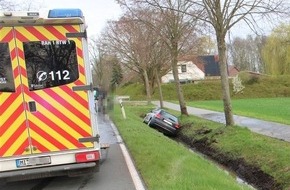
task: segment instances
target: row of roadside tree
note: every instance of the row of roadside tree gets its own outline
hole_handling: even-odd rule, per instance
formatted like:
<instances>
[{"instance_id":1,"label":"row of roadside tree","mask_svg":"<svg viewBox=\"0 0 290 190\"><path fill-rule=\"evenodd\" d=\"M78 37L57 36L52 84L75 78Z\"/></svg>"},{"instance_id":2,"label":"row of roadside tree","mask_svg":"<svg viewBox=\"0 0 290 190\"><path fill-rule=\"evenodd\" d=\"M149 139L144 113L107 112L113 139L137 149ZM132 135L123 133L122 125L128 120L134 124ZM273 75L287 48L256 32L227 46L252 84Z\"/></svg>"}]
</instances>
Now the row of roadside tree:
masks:
<instances>
[{"instance_id":1,"label":"row of roadside tree","mask_svg":"<svg viewBox=\"0 0 290 190\"><path fill-rule=\"evenodd\" d=\"M149 104L151 100L152 89L156 84L159 88L160 100L161 108L163 100L160 77L171 69L175 80L176 91L182 115L187 115L186 103L184 99L182 89L179 80L177 65L178 61L182 56L191 55L199 55L208 53L215 49L219 57L219 63L221 76L222 92L226 122L227 126L234 124L229 86L229 79L227 75L227 68L229 52L227 48L226 37L231 28L235 26L238 22L243 22L254 30L259 26L256 20L260 19L269 21L274 18L284 18L289 12L289 7L286 0L278 0L256 1L258 0L237 1L232 0L226 1L198 0L197 1L185 0L118 0L119 4L123 7L124 13L119 20L109 22L107 27L98 41L94 41L93 46L98 48L97 54L94 50L95 59L93 64L97 68L96 71L100 72L101 63L110 63L106 67L110 71L111 75L105 74L105 76L112 80L107 80L107 85L103 82L98 81L97 83L103 86L109 86L113 89L120 84L123 77L132 76L132 72L137 73L143 83L146 90L147 100ZM256 57L260 62L254 61L254 65L250 67L255 71L266 71L273 62L271 59L267 64L265 60L262 65L261 57ZM237 56L234 56L236 51L232 51L232 60L237 63ZM123 71L123 74L111 77L112 73L117 73ZM263 53L268 56L266 48ZM241 69L244 65L240 64ZM269 51L273 53L271 49Z\"/></svg>"}]
</instances>

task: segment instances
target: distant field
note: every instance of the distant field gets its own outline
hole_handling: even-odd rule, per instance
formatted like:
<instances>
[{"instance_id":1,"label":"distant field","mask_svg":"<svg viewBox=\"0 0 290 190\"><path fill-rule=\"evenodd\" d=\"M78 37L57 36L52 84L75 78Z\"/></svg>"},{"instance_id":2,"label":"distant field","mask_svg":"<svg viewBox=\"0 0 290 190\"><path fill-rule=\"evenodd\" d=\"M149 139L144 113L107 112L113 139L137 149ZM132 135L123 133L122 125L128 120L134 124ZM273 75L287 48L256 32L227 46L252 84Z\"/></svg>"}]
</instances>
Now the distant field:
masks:
<instances>
[{"instance_id":1,"label":"distant field","mask_svg":"<svg viewBox=\"0 0 290 190\"><path fill-rule=\"evenodd\" d=\"M234 114L252 117L265 120L277 122L290 125L290 98L262 98L258 99L240 99L232 100L232 105ZM187 102L188 107L189 106L208 109L218 111L223 111L223 102L220 100L211 100L207 101L201 101Z\"/></svg>"}]
</instances>

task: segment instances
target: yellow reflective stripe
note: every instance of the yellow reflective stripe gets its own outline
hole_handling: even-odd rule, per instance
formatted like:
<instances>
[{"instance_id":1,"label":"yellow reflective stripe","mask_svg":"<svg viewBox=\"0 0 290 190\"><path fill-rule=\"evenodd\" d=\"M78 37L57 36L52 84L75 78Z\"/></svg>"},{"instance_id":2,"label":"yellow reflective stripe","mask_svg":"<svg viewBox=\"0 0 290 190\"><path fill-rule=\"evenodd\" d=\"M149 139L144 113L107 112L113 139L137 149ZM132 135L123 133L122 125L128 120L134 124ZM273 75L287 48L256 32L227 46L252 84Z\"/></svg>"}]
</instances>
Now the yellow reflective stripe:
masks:
<instances>
[{"instance_id":1,"label":"yellow reflective stripe","mask_svg":"<svg viewBox=\"0 0 290 190\"><path fill-rule=\"evenodd\" d=\"M41 143L43 146L51 151L55 151L59 150L59 149L46 139L41 136L36 132L30 129L30 133L31 137L33 137L36 141L41 142Z\"/></svg>"},{"instance_id":2,"label":"yellow reflective stripe","mask_svg":"<svg viewBox=\"0 0 290 190\"><path fill-rule=\"evenodd\" d=\"M45 132L51 136L57 141L64 145L65 147L70 148L77 148L76 146L69 141L64 137L51 128L47 125L32 114L31 113L29 117L31 117L34 123L40 126L41 126L41 127ZM38 141L41 142L43 141ZM36 140L38 140L37 138Z\"/></svg>"},{"instance_id":3,"label":"yellow reflective stripe","mask_svg":"<svg viewBox=\"0 0 290 190\"><path fill-rule=\"evenodd\" d=\"M79 134L78 131L77 131L72 128L66 123L58 117L50 112L51 111L47 111L43 106L39 105L37 105L37 110L44 114L44 115L56 124L56 125L61 126L62 129L70 133L72 135L70 136L76 137L80 137L83 136Z\"/></svg>"},{"instance_id":4,"label":"yellow reflective stripe","mask_svg":"<svg viewBox=\"0 0 290 190\"><path fill-rule=\"evenodd\" d=\"M11 27L3 27L5 28L1 28L1 31L0 40L3 40L4 36L5 38L6 36L12 29Z\"/></svg>"},{"instance_id":5,"label":"yellow reflective stripe","mask_svg":"<svg viewBox=\"0 0 290 190\"><path fill-rule=\"evenodd\" d=\"M27 38L31 41L39 41L39 39L27 30L26 29L25 27L15 27L17 31Z\"/></svg>"},{"instance_id":6,"label":"yellow reflective stripe","mask_svg":"<svg viewBox=\"0 0 290 190\"><path fill-rule=\"evenodd\" d=\"M14 154L17 149L18 149L20 145L24 143L26 140L27 142L27 130L25 130L17 139L6 152L5 151L4 157L6 156L10 156ZM25 153L24 149L23 151L24 155ZM26 154L31 153L29 152L27 153Z\"/></svg>"},{"instance_id":7,"label":"yellow reflective stripe","mask_svg":"<svg viewBox=\"0 0 290 190\"><path fill-rule=\"evenodd\" d=\"M0 144L0 146L3 146L5 142L9 140L12 135L16 132L20 125L21 124L23 123L24 119L23 114L21 114L17 119L16 117L14 121L11 125L4 133L1 137ZM26 134L27 136L27 131ZM10 116L11 118L11 115Z\"/></svg>"},{"instance_id":8,"label":"yellow reflective stripe","mask_svg":"<svg viewBox=\"0 0 290 190\"><path fill-rule=\"evenodd\" d=\"M53 107L66 115L69 119L82 128L88 133L91 134L91 128L88 124L81 120L73 113L65 107L63 106L52 97L43 92L39 92L39 95L51 104ZM67 100L69 99L71 100L69 103L78 109L86 116L88 116L88 110L83 108L77 101L73 99L68 95L64 93L61 93L63 98ZM52 114L50 110L48 110L40 105L36 105L38 110L46 116L50 115L49 116L49 118L53 120L57 118L59 118ZM57 124L61 126L61 125L57 123Z\"/></svg>"},{"instance_id":9,"label":"yellow reflective stripe","mask_svg":"<svg viewBox=\"0 0 290 190\"><path fill-rule=\"evenodd\" d=\"M11 106L9 106L9 108L5 110L5 111L1 117L1 122L5 121L12 117L15 111L19 106L23 106L22 101L23 103L23 100L21 96L18 96L17 99L15 99L12 103L11 101Z\"/></svg>"}]
</instances>

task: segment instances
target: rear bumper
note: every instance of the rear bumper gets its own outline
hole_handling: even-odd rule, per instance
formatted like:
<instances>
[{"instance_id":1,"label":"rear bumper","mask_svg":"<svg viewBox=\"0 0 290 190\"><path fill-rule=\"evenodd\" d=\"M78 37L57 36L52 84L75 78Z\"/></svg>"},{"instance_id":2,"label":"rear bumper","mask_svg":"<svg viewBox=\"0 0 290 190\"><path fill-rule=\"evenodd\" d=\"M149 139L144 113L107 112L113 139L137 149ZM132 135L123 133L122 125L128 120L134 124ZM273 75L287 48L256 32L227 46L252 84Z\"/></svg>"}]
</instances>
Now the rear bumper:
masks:
<instances>
[{"instance_id":1,"label":"rear bumper","mask_svg":"<svg viewBox=\"0 0 290 190\"><path fill-rule=\"evenodd\" d=\"M173 136L177 135L178 131L178 129L169 125L164 123L165 122L160 121L157 119L152 119L151 123L149 124L153 125L151 126L157 128L157 130L160 130L158 131L165 133L163 134L171 135L175 135Z\"/></svg>"},{"instance_id":2,"label":"rear bumper","mask_svg":"<svg viewBox=\"0 0 290 190\"><path fill-rule=\"evenodd\" d=\"M72 176L77 176L99 171L99 161L94 162L83 163L71 164L54 166L50 166L38 168L25 169L16 171L12 171L0 172L0 179L3 181L16 181L34 179L47 177L60 176L65 176L63 175Z\"/></svg>"}]
</instances>

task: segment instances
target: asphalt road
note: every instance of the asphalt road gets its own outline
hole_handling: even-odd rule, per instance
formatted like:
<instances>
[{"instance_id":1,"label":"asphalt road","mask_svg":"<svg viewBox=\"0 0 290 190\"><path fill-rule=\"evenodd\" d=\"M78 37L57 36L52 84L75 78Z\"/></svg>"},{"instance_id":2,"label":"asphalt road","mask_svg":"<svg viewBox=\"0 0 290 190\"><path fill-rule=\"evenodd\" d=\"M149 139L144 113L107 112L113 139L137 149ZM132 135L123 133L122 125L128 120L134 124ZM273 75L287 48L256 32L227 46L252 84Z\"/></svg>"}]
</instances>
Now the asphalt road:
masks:
<instances>
[{"instance_id":1,"label":"asphalt road","mask_svg":"<svg viewBox=\"0 0 290 190\"><path fill-rule=\"evenodd\" d=\"M71 177L58 177L24 181L15 182L11 182L4 185L0 186L0 190L136 190L136 189L140 190L144 189L142 182L138 178L134 172L135 167L131 164L128 168L128 157L123 155L124 147L122 141L114 129L111 125L111 121L107 118L100 115L98 120L101 139L99 140L103 143L107 143L111 145L107 153L103 151L103 158L102 163L100 169L101 171L89 176L77 177L69 178Z\"/></svg>"}]
</instances>

